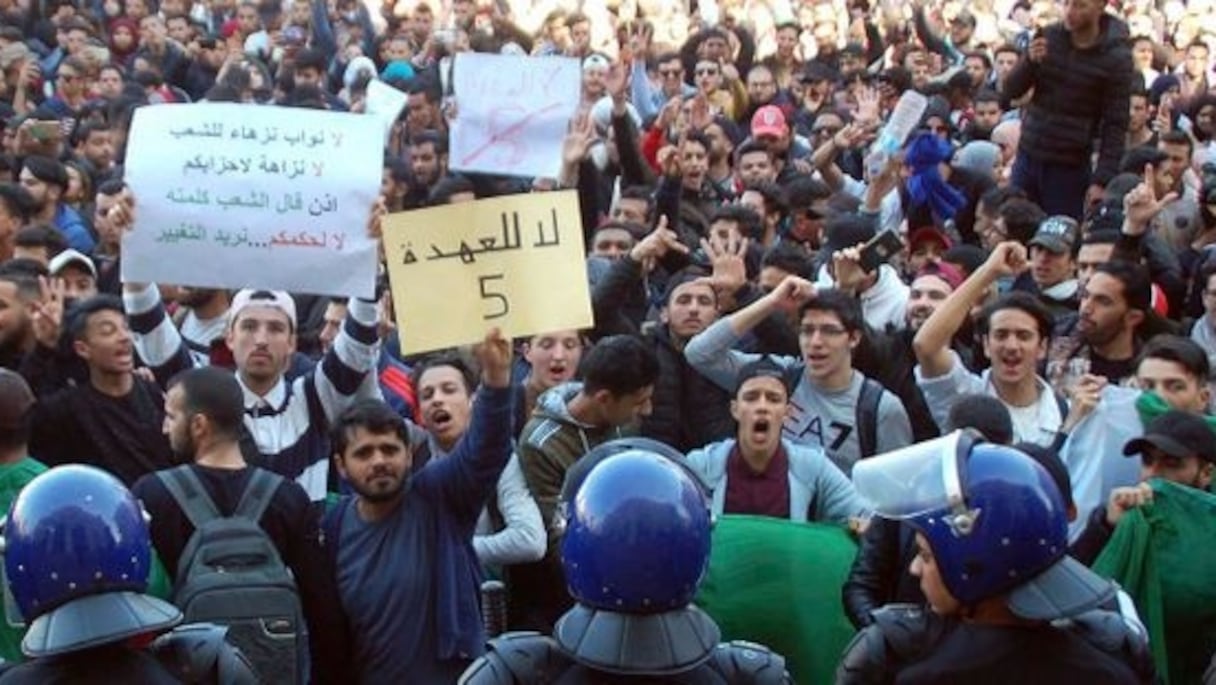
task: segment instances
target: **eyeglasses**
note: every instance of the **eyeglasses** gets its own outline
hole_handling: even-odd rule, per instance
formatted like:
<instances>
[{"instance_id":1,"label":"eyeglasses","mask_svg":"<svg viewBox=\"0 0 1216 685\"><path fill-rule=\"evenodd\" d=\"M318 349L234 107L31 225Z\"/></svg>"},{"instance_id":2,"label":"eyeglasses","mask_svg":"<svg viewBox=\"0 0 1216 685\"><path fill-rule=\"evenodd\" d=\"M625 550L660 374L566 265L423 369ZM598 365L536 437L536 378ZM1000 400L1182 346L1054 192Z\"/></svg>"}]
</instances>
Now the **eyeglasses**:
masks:
<instances>
[{"instance_id":1,"label":"eyeglasses","mask_svg":"<svg viewBox=\"0 0 1216 685\"><path fill-rule=\"evenodd\" d=\"M826 324L824 325L804 325L799 328L799 335L804 337L811 338L817 333L825 337L838 337L844 335L848 332L847 329L836 325Z\"/></svg>"},{"instance_id":2,"label":"eyeglasses","mask_svg":"<svg viewBox=\"0 0 1216 685\"><path fill-rule=\"evenodd\" d=\"M699 68L695 70L695 75L699 76L708 75L717 75L719 72L719 70L715 68Z\"/></svg>"},{"instance_id":3,"label":"eyeglasses","mask_svg":"<svg viewBox=\"0 0 1216 685\"><path fill-rule=\"evenodd\" d=\"M680 76L683 70L679 69L660 69L658 73L663 77L670 78L675 78Z\"/></svg>"}]
</instances>

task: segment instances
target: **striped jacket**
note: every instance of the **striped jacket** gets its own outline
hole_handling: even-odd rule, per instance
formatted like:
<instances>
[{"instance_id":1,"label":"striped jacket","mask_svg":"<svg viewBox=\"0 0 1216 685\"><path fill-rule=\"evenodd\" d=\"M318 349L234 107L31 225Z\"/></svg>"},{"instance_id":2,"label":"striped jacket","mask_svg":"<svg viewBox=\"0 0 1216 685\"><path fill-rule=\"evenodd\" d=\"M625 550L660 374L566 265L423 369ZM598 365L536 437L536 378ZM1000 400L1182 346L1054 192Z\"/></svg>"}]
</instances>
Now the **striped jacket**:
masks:
<instances>
[{"instance_id":1,"label":"striped jacket","mask_svg":"<svg viewBox=\"0 0 1216 685\"><path fill-rule=\"evenodd\" d=\"M329 424L357 399L381 399L379 385L373 381L364 383L367 378L375 378L379 349L376 304L352 298L345 324L330 350L312 371L289 383L281 378L265 397L260 397L246 387L238 373L245 399L245 424L264 459L264 466L300 484L314 502L324 501L328 486L330 451L328 436ZM124 301L139 356L152 370L163 387L174 374L190 367L191 357L179 353L184 344L182 337L167 315L156 286L150 285L139 291L124 293Z\"/></svg>"}]
</instances>

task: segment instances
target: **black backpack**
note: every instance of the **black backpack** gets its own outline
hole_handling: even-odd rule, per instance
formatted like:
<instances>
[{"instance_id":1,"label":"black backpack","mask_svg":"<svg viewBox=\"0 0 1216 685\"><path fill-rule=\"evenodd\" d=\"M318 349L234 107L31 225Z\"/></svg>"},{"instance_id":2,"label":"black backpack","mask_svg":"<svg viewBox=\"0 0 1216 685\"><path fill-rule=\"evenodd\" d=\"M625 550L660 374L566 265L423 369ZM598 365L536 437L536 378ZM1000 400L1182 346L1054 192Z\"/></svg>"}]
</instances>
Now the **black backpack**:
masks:
<instances>
[{"instance_id":1,"label":"black backpack","mask_svg":"<svg viewBox=\"0 0 1216 685\"><path fill-rule=\"evenodd\" d=\"M878 415L880 402L885 389L881 383L868 377L864 377L860 391L856 408L855 418L858 435L860 458L872 457L876 453L877 447Z\"/></svg>"},{"instance_id":2,"label":"black backpack","mask_svg":"<svg viewBox=\"0 0 1216 685\"><path fill-rule=\"evenodd\" d=\"M195 528L180 558L174 585L173 601L184 613L186 622L210 622L228 627L228 640L240 649L253 666L262 682L287 684L307 682L308 651L307 632L296 583L271 539L258 523L284 478L255 466L233 516L222 516L191 467L182 466L156 473Z\"/></svg>"}]
</instances>

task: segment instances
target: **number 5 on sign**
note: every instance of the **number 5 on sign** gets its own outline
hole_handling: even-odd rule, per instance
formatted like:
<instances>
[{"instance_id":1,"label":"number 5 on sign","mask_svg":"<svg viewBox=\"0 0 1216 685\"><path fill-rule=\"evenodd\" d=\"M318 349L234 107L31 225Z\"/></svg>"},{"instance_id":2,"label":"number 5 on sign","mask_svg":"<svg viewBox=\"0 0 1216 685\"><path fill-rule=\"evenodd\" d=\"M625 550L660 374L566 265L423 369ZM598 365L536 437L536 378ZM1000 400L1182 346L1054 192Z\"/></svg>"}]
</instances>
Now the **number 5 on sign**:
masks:
<instances>
[{"instance_id":1,"label":"number 5 on sign","mask_svg":"<svg viewBox=\"0 0 1216 685\"><path fill-rule=\"evenodd\" d=\"M575 190L515 195L393 214L384 219L384 243L402 353L410 354L474 342L482 339L488 323L502 328L508 335L521 336L593 325L578 198Z\"/></svg>"}]
</instances>

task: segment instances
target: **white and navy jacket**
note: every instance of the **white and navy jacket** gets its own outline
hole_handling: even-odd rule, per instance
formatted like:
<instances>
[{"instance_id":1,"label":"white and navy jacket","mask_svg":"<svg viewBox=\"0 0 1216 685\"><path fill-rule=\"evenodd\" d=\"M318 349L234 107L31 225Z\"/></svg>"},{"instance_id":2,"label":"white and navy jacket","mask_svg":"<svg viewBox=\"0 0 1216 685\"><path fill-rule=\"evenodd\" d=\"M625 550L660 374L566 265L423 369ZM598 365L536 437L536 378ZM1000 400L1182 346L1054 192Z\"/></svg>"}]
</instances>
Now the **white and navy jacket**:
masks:
<instances>
[{"instance_id":1,"label":"white and navy jacket","mask_svg":"<svg viewBox=\"0 0 1216 685\"><path fill-rule=\"evenodd\" d=\"M378 318L375 303L352 297L345 323L331 348L313 370L289 383L282 378L264 397L260 397L246 387L237 373L244 394L245 424L265 462L264 466L300 484L314 502L323 501L327 493L330 453L328 431L332 421L357 399L382 399L375 379L379 342L376 326ZM184 340L167 315L156 285L150 285L139 291L124 293L124 304L133 334L136 351L153 372L162 386L175 374L190 367L194 361L183 352Z\"/></svg>"}]
</instances>

